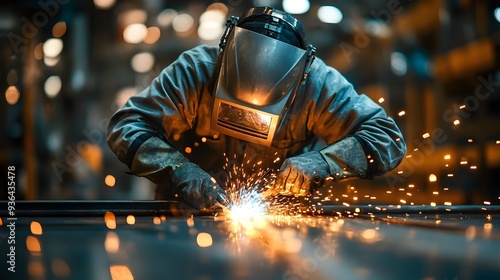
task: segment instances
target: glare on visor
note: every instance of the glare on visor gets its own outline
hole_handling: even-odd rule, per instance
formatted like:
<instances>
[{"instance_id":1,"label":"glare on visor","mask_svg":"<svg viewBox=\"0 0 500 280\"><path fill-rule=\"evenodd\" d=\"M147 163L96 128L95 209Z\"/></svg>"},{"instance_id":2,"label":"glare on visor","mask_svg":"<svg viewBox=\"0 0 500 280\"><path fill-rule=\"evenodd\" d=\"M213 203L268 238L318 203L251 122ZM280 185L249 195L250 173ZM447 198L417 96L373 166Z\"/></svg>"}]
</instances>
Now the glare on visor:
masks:
<instances>
[{"instance_id":1,"label":"glare on visor","mask_svg":"<svg viewBox=\"0 0 500 280\"><path fill-rule=\"evenodd\" d=\"M219 103L218 120L224 123L228 123L246 130L250 130L255 133L266 135L268 134L271 126L272 117L266 114L261 113L241 108L224 103Z\"/></svg>"}]
</instances>

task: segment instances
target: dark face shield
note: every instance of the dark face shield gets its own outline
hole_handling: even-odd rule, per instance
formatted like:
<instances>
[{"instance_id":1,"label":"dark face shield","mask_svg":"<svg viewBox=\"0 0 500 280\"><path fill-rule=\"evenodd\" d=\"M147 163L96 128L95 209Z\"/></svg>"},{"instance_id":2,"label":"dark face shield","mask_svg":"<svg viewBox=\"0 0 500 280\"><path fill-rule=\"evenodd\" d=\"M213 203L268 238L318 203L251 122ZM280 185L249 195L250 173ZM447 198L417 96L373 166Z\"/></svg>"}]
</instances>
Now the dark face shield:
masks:
<instances>
[{"instance_id":1,"label":"dark face shield","mask_svg":"<svg viewBox=\"0 0 500 280\"><path fill-rule=\"evenodd\" d=\"M264 145L270 145L284 115L294 98L298 87L302 81L307 59L307 51L277 40L236 26L229 36L222 57L220 71L215 89L214 102L211 123L213 129L230 136L251 142Z\"/></svg>"}]
</instances>

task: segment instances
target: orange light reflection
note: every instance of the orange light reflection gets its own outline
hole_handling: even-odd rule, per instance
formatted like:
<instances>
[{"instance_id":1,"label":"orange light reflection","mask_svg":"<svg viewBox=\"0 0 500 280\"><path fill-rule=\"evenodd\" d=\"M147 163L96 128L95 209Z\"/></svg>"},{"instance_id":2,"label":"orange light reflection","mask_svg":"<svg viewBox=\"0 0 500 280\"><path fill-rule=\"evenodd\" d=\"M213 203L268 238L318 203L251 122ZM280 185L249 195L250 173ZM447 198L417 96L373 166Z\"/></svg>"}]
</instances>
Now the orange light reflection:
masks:
<instances>
[{"instance_id":1,"label":"orange light reflection","mask_svg":"<svg viewBox=\"0 0 500 280\"><path fill-rule=\"evenodd\" d=\"M120 245L120 241L118 235L114 232L108 232L106 236L105 241L104 243L106 252L111 253L117 253L119 250Z\"/></svg>"},{"instance_id":2,"label":"orange light reflection","mask_svg":"<svg viewBox=\"0 0 500 280\"><path fill-rule=\"evenodd\" d=\"M111 212L106 212L104 216L105 223L107 228L112 229L116 229L116 220L115 215Z\"/></svg>"},{"instance_id":3,"label":"orange light reflection","mask_svg":"<svg viewBox=\"0 0 500 280\"><path fill-rule=\"evenodd\" d=\"M42 235L43 232L42 227L40 223L36 221L32 221L30 225L30 229L32 234L37 235Z\"/></svg>"},{"instance_id":4,"label":"orange light reflection","mask_svg":"<svg viewBox=\"0 0 500 280\"><path fill-rule=\"evenodd\" d=\"M133 275L128 266L124 265L113 265L111 266L110 267L110 272L112 280L132 280L134 279Z\"/></svg>"},{"instance_id":5,"label":"orange light reflection","mask_svg":"<svg viewBox=\"0 0 500 280\"><path fill-rule=\"evenodd\" d=\"M212 237L209 233L201 232L197 235L197 239L196 239L198 246L203 248L206 247L210 247L213 243Z\"/></svg>"},{"instance_id":6,"label":"orange light reflection","mask_svg":"<svg viewBox=\"0 0 500 280\"><path fill-rule=\"evenodd\" d=\"M32 255L41 255L41 245L39 241L36 237L32 236L27 236L26 241L26 246Z\"/></svg>"}]
</instances>

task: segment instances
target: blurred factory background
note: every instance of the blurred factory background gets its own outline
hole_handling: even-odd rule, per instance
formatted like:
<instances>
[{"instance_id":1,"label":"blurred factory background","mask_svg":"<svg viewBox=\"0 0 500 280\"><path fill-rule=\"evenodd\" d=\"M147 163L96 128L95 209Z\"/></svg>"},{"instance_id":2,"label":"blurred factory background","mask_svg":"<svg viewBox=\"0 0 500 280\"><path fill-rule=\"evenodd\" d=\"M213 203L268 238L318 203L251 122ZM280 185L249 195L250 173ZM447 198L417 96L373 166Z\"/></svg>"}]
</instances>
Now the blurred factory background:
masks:
<instances>
[{"instance_id":1,"label":"blurred factory background","mask_svg":"<svg viewBox=\"0 0 500 280\"><path fill-rule=\"evenodd\" d=\"M387 175L370 181L360 180L346 182L329 189L330 201L349 204L388 203L405 205L500 204L500 77L500 1L484 0L363 0L349 1L327 0L229 0L225 1L177 0L84 0L1 1L0 9L0 160L2 185L7 183L7 166L16 165L17 199L152 199L153 186L147 180L125 174L127 170L108 149L105 140L105 128L112 113L131 96L148 86L154 77L182 52L199 44L217 44L227 17L239 14L252 6L270 5L295 15L306 27L309 42L317 47L317 55L344 74L360 93L365 93L382 105L401 127L408 145L408 155L400 167ZM4 190L0 195L4 200L7 194Z\"/></svg>"}]
</instances>

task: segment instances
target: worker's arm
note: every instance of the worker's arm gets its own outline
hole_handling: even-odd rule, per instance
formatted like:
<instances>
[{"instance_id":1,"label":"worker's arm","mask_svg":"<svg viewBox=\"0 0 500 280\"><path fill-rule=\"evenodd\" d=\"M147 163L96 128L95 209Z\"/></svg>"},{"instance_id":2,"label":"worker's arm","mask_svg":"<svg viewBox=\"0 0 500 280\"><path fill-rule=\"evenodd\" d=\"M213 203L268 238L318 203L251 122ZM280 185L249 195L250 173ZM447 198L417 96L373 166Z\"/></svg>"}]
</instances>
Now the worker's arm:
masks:
<instances>
[{"instance_id":1,"label":"worker's arm","mask_svg":"<svg viewBox=\"0 0 500 280\"><path fill-rule=\"evenodd\" d=\"M184 53L173 63L164 69L148 88L137 95L130 98L112 117L109 123L107 141L109 146L119 159L129 167L131 173L148 179L157 184L169 183L173 187L178 187L185 199L189 200L195 207L206 208L213 205L220 188L207 173L191 162L167 140L172 135L179 135L193 127L201 93L208 85L207 82L213 70L212 53L198 49Z\"/></svg>"},{"instance_id":2,"label":"worker's arm","mask_svg":"<svg viewBox=\"0 0 500 280\"><path fill-rule=\"evenodd\" d=\"M355 177L368 178L383 174L395 168L402 160L406 152L406 146L402 134L394 120L388 116L383 108L365 95L357 93L349 82L333 68L325 66L322 61L318 61L316 72L315 88L319 91L320 98L317 103L312 114L314 117L310 125L312 132L326 141L329 145L319 152L328 164L331 176L337 180Z\"/></svg>"},{"instance_id":3,"label":"worker's arm","mask_svg":"<svg viewBox=\"0 0 500 280\"><path fill-rule=\"evenodd\" d=\"M401 133L394 120L387 115L383 108L366 96L358 94L350 83L338 72L334 69L325 65L322 60L318 59L314 62L305 87L298 95L294 105L300 109L291 112L299 117L307 116L306 129L311 136L323 139L328 145L320 151L313 151L288 158L283 162L275 184L267 193L274 195L279 193L285 195L305 195L310 193L311 189L329 178L337 181L352 178L370 178L374 176L381 175L395 168L402 160L406 151L406 146ZM307 113L299 113L305 109Z\"/></svg>"}]
</instances>

